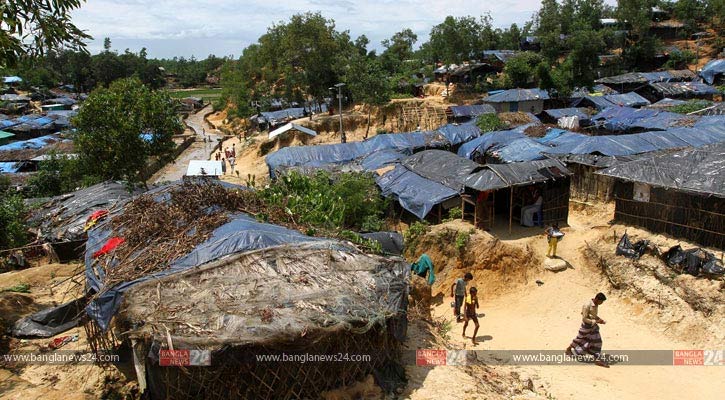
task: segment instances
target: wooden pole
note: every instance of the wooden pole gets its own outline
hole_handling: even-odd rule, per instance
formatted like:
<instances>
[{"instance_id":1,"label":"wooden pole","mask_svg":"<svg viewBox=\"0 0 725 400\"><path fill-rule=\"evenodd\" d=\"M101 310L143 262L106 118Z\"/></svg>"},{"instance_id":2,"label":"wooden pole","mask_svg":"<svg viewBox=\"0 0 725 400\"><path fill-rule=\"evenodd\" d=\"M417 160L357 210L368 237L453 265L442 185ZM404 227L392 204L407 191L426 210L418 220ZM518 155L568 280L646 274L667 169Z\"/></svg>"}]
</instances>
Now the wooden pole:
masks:
<instances>
[{"instance_id":1,"label":"wooden pole","mask_svg":"<svg viewBox=\"0 0 725 400\"><path fill-rule=\"evenodd\" d=\"M510 209L509 216L509 234L513 233L512 232L512 226L513 206L513 187L510 187L510 198L509 211Z\"/></svg>"}]
</instances>

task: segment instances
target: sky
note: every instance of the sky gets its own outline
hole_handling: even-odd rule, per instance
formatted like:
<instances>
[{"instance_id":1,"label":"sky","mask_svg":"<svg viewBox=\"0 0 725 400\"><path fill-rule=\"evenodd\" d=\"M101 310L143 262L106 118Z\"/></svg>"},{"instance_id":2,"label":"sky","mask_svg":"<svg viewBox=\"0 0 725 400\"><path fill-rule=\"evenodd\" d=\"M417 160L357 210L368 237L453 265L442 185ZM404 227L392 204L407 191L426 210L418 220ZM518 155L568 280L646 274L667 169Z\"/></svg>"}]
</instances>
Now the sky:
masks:
<instances>
[{"instance_id":1,"label":"sky","mask_svg":"<svg viewBox=\"0 0 725 400\"><path fill-rule=\"evenodd\" d=\"M209 54L238 57L246 46L255 42L273 23L286 21L292 15L309 11L322 13L324 17L335 20L337 30L349 30L352 38L365 34L370 40L370 49L381 49L380 41L405 28L411 28L418 36L418 45L426 41L432 27L442 22L446 16L480 15L490 11L494 27L507 27L514 22L522 26L540 6L540 0L496 1L466 0L371 0L367 1L337 0L248 0L244 1L218 0L89 0L72 13L74 24L94 37L87 48L93 53L101 52L104 37L111 38L112 48L121 52L128 48L135 53L145 46L151 58L171 58L175 56L206 58Z\"/></svg>"}]
</instances>

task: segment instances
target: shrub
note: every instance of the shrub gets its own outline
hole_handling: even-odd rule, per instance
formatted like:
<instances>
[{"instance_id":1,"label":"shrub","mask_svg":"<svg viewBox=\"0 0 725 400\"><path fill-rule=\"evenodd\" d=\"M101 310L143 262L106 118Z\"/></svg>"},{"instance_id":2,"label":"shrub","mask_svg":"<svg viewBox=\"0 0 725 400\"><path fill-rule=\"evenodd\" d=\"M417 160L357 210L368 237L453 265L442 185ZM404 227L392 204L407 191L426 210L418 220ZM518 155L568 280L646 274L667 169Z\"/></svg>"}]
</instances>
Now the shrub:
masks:
<instances>
[{"instance_id":1,"label":"shrub","mask_svg":"<svg viewBox=\"0 0 725 400\"><path fill-rule=\"evenodd\" d=\"M483 132L489 132L501 129L505 127L504 123L502 122L496 114L482 114L477 118L476 123L479 129Z\"/></svg>"},{"instance_id":2,"label":"shrub","mask_svg":"<svg viewBox=\"0 0 725 400\"><path fill-rule=\"evenodd\" d=\"M19 247L27 243L28 239L28 235L27 228L24 221L27 211L21 196L13 193L6 192L0 194L0 231L0 249L6 249Z\"/></svg>"},{"instance_id":3,"label":"shrub","mask_svg":"<svg viewBox=\"0 0 725 400\"><path fill-rule=\"evenodd\" d=\"M429 226L427 222L423 221L417 221L412 224L409 227L404 233L404 241L406 249L414 249L417 245L418 240L429 231Z\"/></svg>"},{"instance_id":4,"label":"shrub","mask_svg":"<svg viewBox=\"0 0 725 400\"><path fill-rule=\"evenodd\" d=\"M703 109L711 106L712 102L704 100L691 100L687 102L687 103L671 107L669 111L677 113L685 114Z\"/></svg>"}]
</instances>

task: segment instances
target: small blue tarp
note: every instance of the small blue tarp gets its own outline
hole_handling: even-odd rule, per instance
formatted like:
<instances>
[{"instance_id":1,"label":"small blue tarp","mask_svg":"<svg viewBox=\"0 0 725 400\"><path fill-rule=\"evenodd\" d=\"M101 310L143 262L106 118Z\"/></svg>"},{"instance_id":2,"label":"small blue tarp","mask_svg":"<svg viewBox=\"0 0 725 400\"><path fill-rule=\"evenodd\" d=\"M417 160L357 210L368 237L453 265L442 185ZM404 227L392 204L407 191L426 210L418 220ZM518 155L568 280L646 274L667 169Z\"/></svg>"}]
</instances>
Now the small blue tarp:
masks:
<instances>
[{"instance_id":1,"label":"small blue tarp","mask_svg":"<svg viewBox=\"0 0 725 400\"><path fill-rule=\"evenodd\" d=\"M709 62L702 68L699 74L707 84L711 85L714 84L716 75L725 74L725 59L717 59Z\"/></svg>"}]
</instances>

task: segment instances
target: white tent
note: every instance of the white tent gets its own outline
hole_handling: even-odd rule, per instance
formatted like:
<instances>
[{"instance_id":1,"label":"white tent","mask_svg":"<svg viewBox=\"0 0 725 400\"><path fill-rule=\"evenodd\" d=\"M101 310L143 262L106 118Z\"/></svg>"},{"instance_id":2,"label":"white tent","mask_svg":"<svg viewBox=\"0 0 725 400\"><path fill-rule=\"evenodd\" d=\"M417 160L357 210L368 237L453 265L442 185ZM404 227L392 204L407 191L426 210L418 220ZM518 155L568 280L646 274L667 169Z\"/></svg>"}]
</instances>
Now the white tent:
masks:
<instances>
[{"instance_id":1,"label":"white tent","mask_svg":"<svg viewBox=\"0 0 725 400\"><path fill-rule=\"evenodd\" d=\"M206 160L191 160L189 163L186 174L186 176L222 176L222 161Z\"/></svg>"},{"instance_id":2,"label":"white tent","mask_svg":"<svg viewBox=\"0 0 725 400\"><path fill-rule=\"evenodd\" d=\"M315 136L318 134L314 130L292 123L287 124L274 130L269 133L269 139L273 139L273 138L293 129L302 132L311 136Z\"/></svg>"}]
</instances>

